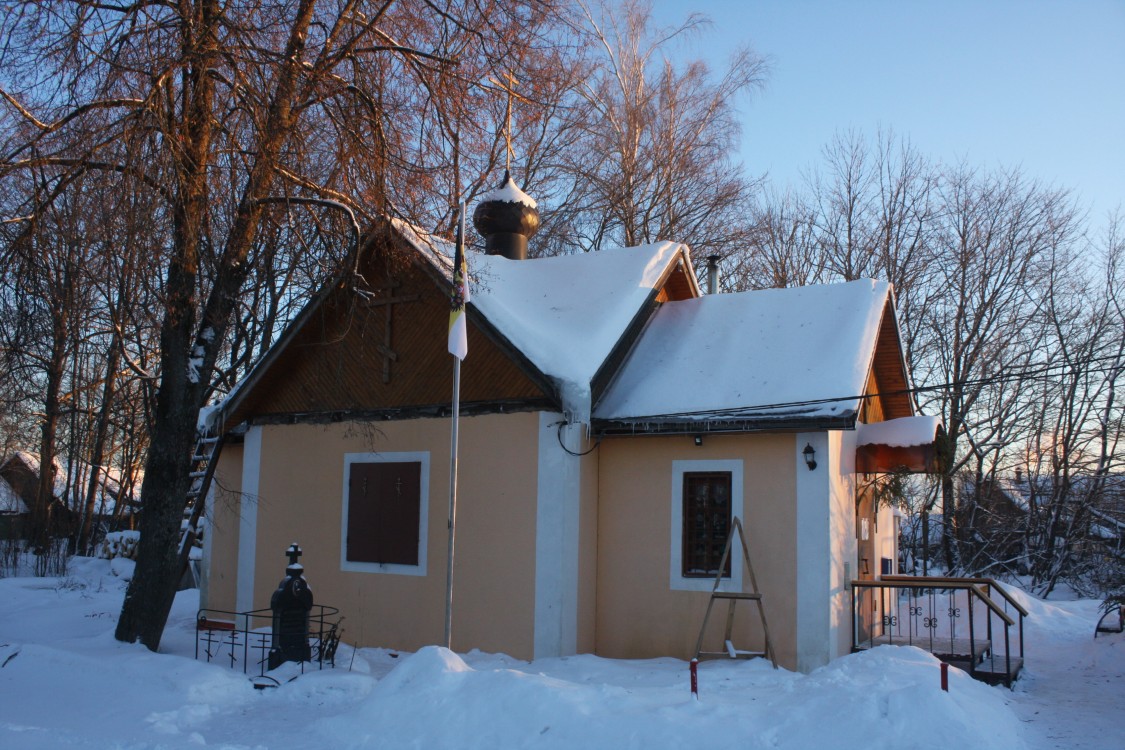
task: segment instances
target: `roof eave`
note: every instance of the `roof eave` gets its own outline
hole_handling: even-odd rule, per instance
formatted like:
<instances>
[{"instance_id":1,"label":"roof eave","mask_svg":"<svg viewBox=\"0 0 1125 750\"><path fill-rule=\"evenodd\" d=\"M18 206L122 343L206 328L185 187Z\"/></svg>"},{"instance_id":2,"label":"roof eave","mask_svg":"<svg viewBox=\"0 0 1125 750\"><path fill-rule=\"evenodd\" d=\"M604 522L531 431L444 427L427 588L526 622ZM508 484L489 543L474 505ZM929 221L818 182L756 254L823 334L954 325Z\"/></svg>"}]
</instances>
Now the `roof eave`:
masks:
<instances>
[{"instance_id":1,"label":"roof eave","mask_svg":"<svg viewBox=\"0 0 1125 750\"><path fill-rule=\"evenodd\" d=\"M600 436L625 435L675 435L726 434L756 432L778 432L840 430L854 430L858 413L854 410L837 415L810 415L804 416L791 414L752 417L732 416L726 419L718 418L693 418L689 416L678 416L657 415L653 416L607 419L593 419L593 434Z\"/></svg>"}]
</instances>

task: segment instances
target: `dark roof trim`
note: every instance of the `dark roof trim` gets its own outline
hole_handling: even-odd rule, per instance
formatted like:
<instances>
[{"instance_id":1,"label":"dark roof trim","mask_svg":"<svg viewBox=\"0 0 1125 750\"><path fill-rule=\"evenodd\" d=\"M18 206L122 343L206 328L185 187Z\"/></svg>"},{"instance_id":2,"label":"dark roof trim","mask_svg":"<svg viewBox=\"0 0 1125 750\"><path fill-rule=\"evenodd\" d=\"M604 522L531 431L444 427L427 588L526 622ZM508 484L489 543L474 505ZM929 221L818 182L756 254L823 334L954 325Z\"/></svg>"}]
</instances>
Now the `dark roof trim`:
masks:
<instances>
[{"instance_id":1,"label":"dark roof trim","mask_svg":"<svg viewBox=\"0 0 1125 750\"><path fill-rule=\"evenodd\" d=\"M445 402L436 404L382 409L341 409L328 411L275 413L254 416L250 421L257 425L286 424L325 424L349 421L391 421L427 418L445 418L451 415L451 403ZM462 402L459 409L462 416L539 411L557 411L557 405L548 399L521 399L487 402Z\"/></svg>"},{"instance_id":2,"label":"dark roof trim","mask_svg":"<svg viewBox=\"0 0 1125 750\"><path fill-rule=\"evenodd\" d=\"M652 417L627 420L594 420L593 433L597 436L630 435L674 435L787 431L854 430L856 422L856 411L836 416L801 416L790 414L768 417L740 418L736 417L695 420L683 418Z\"/></svg>"}]
</instances>

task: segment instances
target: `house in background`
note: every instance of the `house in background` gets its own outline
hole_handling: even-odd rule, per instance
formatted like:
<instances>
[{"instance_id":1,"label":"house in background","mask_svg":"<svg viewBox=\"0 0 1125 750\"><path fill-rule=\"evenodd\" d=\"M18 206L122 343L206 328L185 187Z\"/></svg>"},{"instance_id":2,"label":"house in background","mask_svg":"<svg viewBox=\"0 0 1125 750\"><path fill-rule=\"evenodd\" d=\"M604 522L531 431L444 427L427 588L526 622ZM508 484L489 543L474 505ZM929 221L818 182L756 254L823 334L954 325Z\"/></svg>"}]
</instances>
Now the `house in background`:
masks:
<instances>
[{"instance_id":1,"label":"house in background","mask_svg":"<svg viewBox=\"0 0 1125 750\"><path fill-rule=\"evenodd\" d=\"M0 539L9 539L18 538L22 532L23 526L31 510L24 500L4 478L0 475Z\"/></svg>"},{"instance_id":2,"label":"house in background","mask_svg":"<svg viewBox=\"0 0 1125 750\"><path fill-rule=\"evenodd\" d=\"M489 254L470 254L469 353L462 366L460 444L452 645L532 658L590 652L610 657L692 656L732 518L741 518L779 664L807 671L850 649L852 621L848 582L896 559L894 518L861 491L857 471L882 472L890 454L920 470L932 459L936 421L915 416L889 284L874 281L721 295L702 295L686 246L670 242L570 256L525 259L533 203L510 182L476 211ZM283 551L297 540L317 601L342 609L349 642L409 650L443 641L449 508L452 359L446 350L452 247L398 221L390 221L366 242L357 270L324 287L255 369L214 413L213 430L227 435L207 513L202 606L239 612L266 606L284 567ZM760 624L751 609L738 615L733 639L739 648L761 648ZM741 592L750 585L737 546L722 589ZM721 645L722 617L713 617L709 644ZM896 423L864 442L865 429L888 419Z\"/></svg>"},{"instance_id":3,"label":"house in background","mask_svg":"<svg viewBox=\"0 0 1125 750\"><path fill-rule=\"evenodd\" d=\"M0 460L0 538L18 538L26 533L38 491L41 463L38 455L23 451L14 451ZM56 456L52 464L52 496L50 514L50 535L54 537L66 536L74 532L80 520L92 472L91 465L81 461L70 462L66 457ZM100 470L94 497L94 522L104 526L130 524L135 509L134 494L127 486L124 490L117 474L104 468Z\"/></svg>"},{"instance_id":4,"label":"house in background","mask_svg":"<svg viewBox=\"0 0 1125 750\"><path fill-rule=\"evenodd\" d=\"M7 539L22 538L30 527L32 513L37 497L40 472L40 463L38 457L24 451L14 451L0 460L0 497L6 498L4 504L4 532ZM51 521L50 532L52 536L64 535L70 532L73 520L71 512L59 498L59 468L56 464L53 468L55 495L51 501L50 517Z\"/></svg>"},{"instance_id":5,"label":"house in background","mask_svg":"<svg viewBox=\"0 0 1125 750\"><path fill-rule=\"evenodd\" d=\"M964 549L981 554L974 562L979 568L989 564L998 571L1027 575L1030 556L1029 539L1054 522L1058 529L1057 545L1068 549L1072 565L1104 568L1097 577L1112 587L1113 573L1125 564L1125 475L1118 473L1096 474L1075 472L1065 479L1048 473L1031 473L1018 466L1012 474L978 477L967 472L959 477L958 530L970 543L961 543Z\"/></svg>"}]
</instances>

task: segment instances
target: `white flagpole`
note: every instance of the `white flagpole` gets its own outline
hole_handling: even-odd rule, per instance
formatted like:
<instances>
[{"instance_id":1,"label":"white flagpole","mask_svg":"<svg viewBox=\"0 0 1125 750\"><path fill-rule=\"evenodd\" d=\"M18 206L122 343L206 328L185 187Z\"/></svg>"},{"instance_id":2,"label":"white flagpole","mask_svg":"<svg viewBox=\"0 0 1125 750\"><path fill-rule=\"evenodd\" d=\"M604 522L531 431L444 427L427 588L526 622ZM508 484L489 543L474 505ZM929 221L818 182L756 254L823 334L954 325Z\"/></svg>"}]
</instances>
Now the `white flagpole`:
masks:
<instances>
[{"instance_id":1,"label":"white flagpole","mask_svg":"<svg viewBox=\"0 0 1125 750\"><path fill-rule=\"evenodd\" d=\"M446 648L451 649L453 589L456 511L458 471L459 401L461 359L454 355L451 445L449 505L446 605L444 639ZM456 258L464 255L465 205L462 200L459 209ZM453 269L455 279L460 269ZM462 283L467 284L468 280L463 278Z\"/></svg>"}]
</instances>

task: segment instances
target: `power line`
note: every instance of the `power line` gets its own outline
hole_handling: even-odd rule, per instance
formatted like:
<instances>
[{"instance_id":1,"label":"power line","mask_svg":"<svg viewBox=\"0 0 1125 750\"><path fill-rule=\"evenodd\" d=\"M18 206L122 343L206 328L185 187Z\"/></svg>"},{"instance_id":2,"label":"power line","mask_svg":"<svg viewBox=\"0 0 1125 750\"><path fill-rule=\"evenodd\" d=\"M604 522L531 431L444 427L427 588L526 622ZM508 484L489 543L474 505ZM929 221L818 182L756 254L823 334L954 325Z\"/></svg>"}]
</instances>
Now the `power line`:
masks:
<instances>
[{"instance_id":1,"label":"power line","mask_svg":"<svg viewBox=\"0 0 1125 750\"><path fill-rule=\"evenodd\" d=\"M699 418L709 416L732 416L755 412L790 410L798 408L900 395L910 395L952 389L956 386L985 386L1008 381L1047 379L1064 375L1068 371L1080 370L1085 373L1121 372L1125 367L1120 355L1108 355L1100 357L1090 357L1062 364L1046 364L1020 370L1003 371L987 377L971 378L943 383L875 393L784 402L699 411L669 413L660 416L666 417ZM1116 362L1113 366L1090 368L1083 366L1110 361Z\"/></svg>"}]
</instances>

